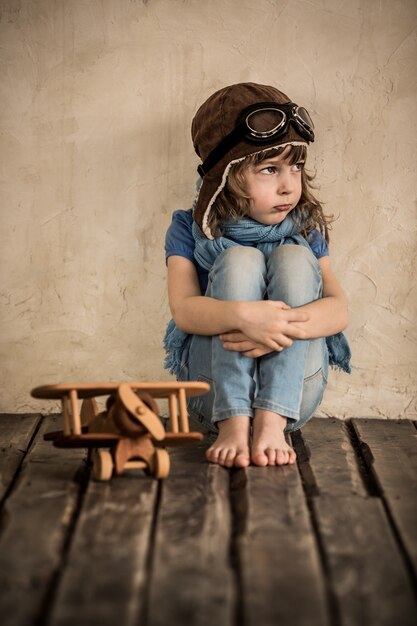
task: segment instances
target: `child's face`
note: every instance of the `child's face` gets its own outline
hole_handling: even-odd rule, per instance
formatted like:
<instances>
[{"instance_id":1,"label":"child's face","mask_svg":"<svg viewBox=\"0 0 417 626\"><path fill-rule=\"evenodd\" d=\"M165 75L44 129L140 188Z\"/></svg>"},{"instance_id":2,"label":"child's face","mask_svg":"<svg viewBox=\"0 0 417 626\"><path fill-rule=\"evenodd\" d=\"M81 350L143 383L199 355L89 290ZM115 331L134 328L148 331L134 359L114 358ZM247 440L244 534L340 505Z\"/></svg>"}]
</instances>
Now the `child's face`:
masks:
<instances>
[{"instance_id":1,"label":"child's face","mask_svg":"<svg viewBox=\"0 0 417 626\"><path fill-rule=\"evenodd\" d=\"M281 155L267 159L256 166L249 166L245 172L246 185L250 199L250 217L263 224L271 225L280 224L297 205L300 199L302 191L301 173L303 168L303 162L292 165L285 161L286 150Z\"/></svg>"}]
</instances>

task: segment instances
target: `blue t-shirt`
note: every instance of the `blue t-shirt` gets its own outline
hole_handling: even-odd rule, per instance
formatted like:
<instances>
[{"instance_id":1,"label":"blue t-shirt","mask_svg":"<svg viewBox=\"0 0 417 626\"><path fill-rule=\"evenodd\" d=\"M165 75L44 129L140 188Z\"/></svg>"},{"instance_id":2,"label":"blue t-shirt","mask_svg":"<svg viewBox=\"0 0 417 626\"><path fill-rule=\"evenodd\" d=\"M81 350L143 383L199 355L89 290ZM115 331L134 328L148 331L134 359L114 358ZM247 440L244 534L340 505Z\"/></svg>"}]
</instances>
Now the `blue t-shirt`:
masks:
<instances>
[{"instance_id":1,"label":"blue t-shirt","mask_svg":"<svg viewBox=\"0 0 417 626\"><path fill-rule=\"evenodd\" d=\"M208 271L200 266L198 264L194 257L195 241L192 232L192 224L193 222L192 209L187 210L178 210L173 213L172 222L166 234L165 247L166 261L170 255L182 256L193 262L197 270L202 293L206 292L208 281ZM308 242L314 255L318 259L329 254L328 245L321 233L316 230L312 230L307 237Z\"/></svg>"}]
</instances>

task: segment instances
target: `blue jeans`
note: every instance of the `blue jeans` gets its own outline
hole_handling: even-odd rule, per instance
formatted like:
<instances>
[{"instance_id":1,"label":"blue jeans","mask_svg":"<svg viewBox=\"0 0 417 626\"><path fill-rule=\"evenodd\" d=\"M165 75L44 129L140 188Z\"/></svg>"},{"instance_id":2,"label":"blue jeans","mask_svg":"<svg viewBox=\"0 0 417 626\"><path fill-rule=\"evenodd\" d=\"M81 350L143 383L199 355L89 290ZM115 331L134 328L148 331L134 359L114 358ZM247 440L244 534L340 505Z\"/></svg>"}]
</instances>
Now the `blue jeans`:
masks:
<instances>
[{"instance_id":1,"label":"blue jeans","mask_svg":"<svg viewBox=\"0 0 417 626\"><path fill-rule=\"evenodd\" d=\"M238 352L225 350L218 336L205 336L193 335L188 337L182 358L179 380L200 380L209 382L211 386L210 393L187 400L190 416L198 419L208 432L218 432L217 422L236 415L245 415L253 417L255 408L267 409L288 418L285 432L297 430L309 420L320 403L327 383L328 367L328 353L325 339L296 340L281 352L273 352L257 359L245 356ZM304 246L286 244L278 247L267 257L256 248L240 246L230 247L218 256L210 272L206 295L221 300L237 301L280 300L294 308L320 298L322 294L322 279L319 263L310 250Z\"/></svg>"}]
</instances>

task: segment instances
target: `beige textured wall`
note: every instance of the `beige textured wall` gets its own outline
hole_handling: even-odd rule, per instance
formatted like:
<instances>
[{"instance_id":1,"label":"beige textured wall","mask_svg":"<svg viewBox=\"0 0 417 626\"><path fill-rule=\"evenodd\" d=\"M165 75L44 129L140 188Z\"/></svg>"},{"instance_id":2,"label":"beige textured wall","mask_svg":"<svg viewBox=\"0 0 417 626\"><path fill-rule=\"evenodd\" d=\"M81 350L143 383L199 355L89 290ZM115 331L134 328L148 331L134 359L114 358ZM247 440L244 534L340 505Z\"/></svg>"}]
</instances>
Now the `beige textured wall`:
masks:
<instances>
[{"instance_id":1,"label":"beige textured wall","mask_svg":"<svg viewBox=\"0 0 417 626\"><path fill-rule=\"evenodd\" d=\"M41 410L52 406L29 399L31 386L67 380L165 379L161 341L169 314L166 294L163 240L173 210L191 206L197 161L192 149L189 130L193 112L211 92L232 82L253 81L275 84L314 113L318 140L310 152L327 210L340 216L333 229L331 252L333 265L350 298L351 323L347 333L353 349L353 375L333 373L321 413L342 416L416 417L416 230L416 0L291 0L70 0L0 0L1 205L1 411Z\"/></svg>"}]
</instances>

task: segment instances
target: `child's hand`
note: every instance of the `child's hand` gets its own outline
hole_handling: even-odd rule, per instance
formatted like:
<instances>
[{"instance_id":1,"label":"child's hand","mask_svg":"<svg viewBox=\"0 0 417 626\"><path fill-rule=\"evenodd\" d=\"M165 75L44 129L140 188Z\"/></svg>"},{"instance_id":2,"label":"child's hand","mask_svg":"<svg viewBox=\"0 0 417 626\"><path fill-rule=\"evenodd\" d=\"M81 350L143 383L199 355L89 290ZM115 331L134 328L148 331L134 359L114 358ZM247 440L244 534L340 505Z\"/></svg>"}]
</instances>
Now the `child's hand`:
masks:
<instances>
[{"instance_id":1,"label":"child's hand","mask_svg":"<svg viewBox=\"0 0 417 626\"><path fill-rule=\"evenodd\" d=\"M250 339L243 333L237 331L221 334L219 337L223 343L223 348L227 350L240 352L245 356L253 358L257 358L273 352L272 349L261 344L256 343ZM290 346L293 341L289 340L287 341L291 341Z\"/></svg>"},{"instance_id":2,"label":"child's hand","mask_svg":"<svg viewBox=\"0 0 417 626\"><path fill-rule=\"evenodd\" d=\"M262 300L264 301L243 302L239 312L238 329L245 337L245 341L249 340L254 344L254 348L248 347L256 350L269 348L269 352L274 351L281 351L292 344L294 339L307 339L306 331L297 325L297 322L306 322L309 318L308 314L297 309L291 309L286 303L279 301Z\"/></svg>"}]
</instances>

